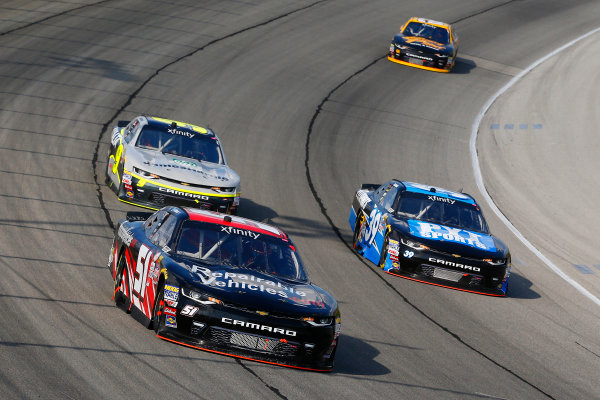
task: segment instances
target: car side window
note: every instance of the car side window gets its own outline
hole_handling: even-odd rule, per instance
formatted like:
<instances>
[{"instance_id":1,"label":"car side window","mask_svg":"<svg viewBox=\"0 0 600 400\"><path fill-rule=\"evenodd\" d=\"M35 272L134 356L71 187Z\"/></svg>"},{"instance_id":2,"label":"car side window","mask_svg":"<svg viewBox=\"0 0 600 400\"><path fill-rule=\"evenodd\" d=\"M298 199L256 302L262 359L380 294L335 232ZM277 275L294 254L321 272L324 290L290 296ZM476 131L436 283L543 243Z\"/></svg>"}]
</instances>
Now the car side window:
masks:
<instances>
[{"instance_id":1,"label":"car side window","mask_svg":"<svg viewBox=\"0 0 600 400\"><path fill-rule=\"evenodd\" d=\"M172 215L167 213L161 224L159 226L150 237L150 241L156 245L161 248L168 244L173 235L173 233L177 224L177 219Z\"/></svg>"},{"instance_id":2,"label":"car side window","mask_svg":"<svg viewBox=\"0 0 600 400\"><path fill-rule=\"evenodd\" d=\"M373 196L373 198L376 203L380 203L382 199L382 196L384 196L386 187L388 187L388 183L387 183L377 188Z\"/></svg>"},{"instance_id":3,"label":"car side window","mask_svg":"<svg viewBox=\"0 0 600 400\"><path fill-rule=\"evenodd\" d=\"M392 205L398 188L394 186L393 182L388 182L377 190L379 192L375 200L382 208L387 208L386 204ZM392 189L394 189L392 194Z\"/></svg>"},{"instance_id":4,"label":"car side window","mask_svg":"<svg viewBox=\"0 0 600 400\"><path fill-rule=\"evenodd\" d=\"M160 210L154 214L144 222L144 229L146 237L150 238L154 232L161 224L167 213L166 211Z\"/></svg>"},{"instance_id":5,"label":"car side window","mask_svg":"<svg viewBox=\"0 0 600 400\"><path fill-rule=\"evenodd\" d=\"M136 132L137 132L140 125L139 124L139 119L135 119L129 123L125 129L124 135L124 139L126 143L129 143L133 137L134 137Z\"/></svg>"},{"instance_id":6,"label":"car side window","mask_svg":"<svg viewBox=\"0 0 600 400\"><path fill-rule=\"evenodd\" d=\"M397 195L398 191L398 187L393 185L386 191L386 192L384 196L382 198L381 204L382 208L389 212L393 212L393 206L395 202Z\"/></svg>"}]
</instances>

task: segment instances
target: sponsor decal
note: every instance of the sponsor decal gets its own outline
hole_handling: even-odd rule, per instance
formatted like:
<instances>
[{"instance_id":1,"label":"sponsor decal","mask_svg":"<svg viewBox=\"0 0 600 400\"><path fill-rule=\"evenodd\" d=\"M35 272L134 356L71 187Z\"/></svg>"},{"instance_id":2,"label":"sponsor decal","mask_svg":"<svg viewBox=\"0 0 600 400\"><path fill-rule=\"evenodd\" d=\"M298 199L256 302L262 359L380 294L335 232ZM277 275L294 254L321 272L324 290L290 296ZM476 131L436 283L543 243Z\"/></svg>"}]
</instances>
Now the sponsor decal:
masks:
<instances>
[{"instance_id":1,"label":"sponsor decal","mask_svg":"<svg viewBox=\"0 0 600 400\"><path fill-rule=\"evenodd\" d=\"M162 168L168 168L183 169L187 171L197 172L197 173L201 174L206 178L216 179L224 182L229 180L228 177L210 174L207 173L201 169L196 169L200 167L199 165L192 162L188 161L179 160L174 157L172 160L174 164L169 163L165 164L154 162L151 166ZM194 166L196 168L190 168Z\"/></svg>"},{"instance_id":2,"label":"sponsor decal","mask_svg":"<svg viewBox=\"0 0 600 400\"><path fill-rule=\"evenodd\" d=\"M132 240L133 242L133 235L131 231L123 225L120 225L118 232L118 235L126 246L130 247Z\"/></svg>"},{"instance_id":3,"label":"sponsor decal","mask_svg":"<svg viewBox=\"0 0 600 400\"><path fill-rule=\"evenodd\" d=\"M455 198L463 199L467 200L471 200L470 197L462 193L452 191L437 187L434 187L437 193L441 193L446 195L450 195ZM429 186L417 183L411 182L406 182L407 187L412 187L423 191L428 193L426 194L431 194L430 189L433 186Z\"/></svg>"},{"instance_id":4,"label":"sponsor decal","mask_svg":"<svg viewBox=\"0 0 600 400\"><path fill-rule=\"evenodd\" d=\"M134 193L132 191L128 191L127 190L126 195L128 198L132 198L134 197Z\"/></svg>"},{"instance_id":5,"label":"sponsor decal","mask_svg":"<svg viewBox=\"0 0 600 400\"><path fill-rule=\"evenodd\" d=\"M181 160L173 158L172 161L172 162L193 168L199 168L200 166L200 165L194 162L186 160Z\"/></svg>"},{"instance_id":6,"label":"sponsor decal","mask_svg":"<svg viewBox=\"0 0 600 400\"><path fill-rule=\"evenodd\" d=\"M252 238L253 239L257 239L260 235L261 234L257 233L251 231L238 228L236 228L229 226L221 226L221 232L225 232L228 234L235 234Z\"/></svg>"},{"instance_id":7,"label":"sponsor decal","mask_svg":"<svg viewBox=\"0 0 600 400\"><path fill-rule=\"evenodd\" d=\"M359 190L356 195L361 208L363 208L369 203L370 199L368 195L365 191L361 190Z\"/></svg>"},{"instance_id":8,"label":"sponsor decal","mask_svg":"<svg viewBox=\"0 0 600 400\"><path fill-rule=\"evenodd\" d=\"M460 263L454 263L456 262L440 259L438 259L433 257L429 257L429 262L431 262L444 265L462 269L476 272L480 272L482 270L478 267L476 267Z\"/></svg>"},{"instance_id":9,"label":"sponsor decal","mask_svg":"<svg viewBox=\"0 0 600 400\"><path fill-rule=\"evenodd\" d=\"M179 196L191 198L193 199L210 200L210 197L208 196L203 195L194 193L186 192L173 189L160 186L159 191Z\"/></svg>"},{"instance_id":10,"label":"sponsor decal","mask_svg":"<svg viewBox=\"0 0 600 400\"><path fill-rule=\"evenodd\" d=\"M121 137L121 128L117 127L114 127L112 133L111 139L111 143L114 147L115 146L118 144L119 144Z\"/></svg>"},{"instance_id":11,"label":"sponsor decal","mask_svg":"<svg viewBox=\"0 0 600 400\"><path fill-rule=\"evenodd\" d=\"M172 315L176 315L176 309L174 308L169 307L165 307L164 309L164 313L167 314Z\"/></svg>"},{"instance_id":12,"label":"sponsor decal","mask_svg":"<svg viewBox=\"0 0 600 400\"><path fill-rule=\"evenodd\" d=\"M260 331L265 331L273 333L277 333L283 335L295 337L297 335L296 331L264 325L225 317L222 317L221 320L222 323L235 326L239 326Z\"/></svg>"},{"instance_id":13,"label":"sponsor decal","mask_svg":"<svg viewBox=\"0 0 600 400\"><path fill-rule=\"evenodd\" d=\"M432 201L444 202L445 203L453 204L457 201L451 199L437 196L433 195L429 195L431 196L428 196L428 199Z\"/></svg>"},{"instance_id":14,"label":"sponsor decal","mask_svg":"<svg viewBox=\"0 0 600 400\"><path fill-rule=\"evenodd\" d=\"M484 250L491 251L497 251L492 237L461 229L449 227L427 222L412 220L408 220L410 231L410 233L418 237L464 244Z\"/></svg>"},{"instance_id":15,"label":"sponsor decal","mask_svg":"<svg viewBox=\"0 0 600 400\"><path fill-rule=\"evenodd\" d=\"M166 315L165 318L165 324L167 327L176 328L177 328L177 326L176 317L171 315Z\"/></svg>"},{"instance_id":16,"label":"sponsor decal","mask_svg":"<svg viewBox=\"0 0 600 400\"><path fill-rule=\"evenodd\" d=\"M132 183L132 176L129 174L123 174L122 178L122 182L127 185L131 185Z\"/></svg>"},{"instance_id":17,"label":"sponsor decal","mask_svg":"<svg viewBox=\"0 0 600 400\"><path fill-rule=\"evenodd\" d=\"M192 133L174 128L167 129L168 133L175 134L192 138L196 135Z\"/></svg>"},{"instance_id":18,"label":"sponsor decal","mask_svg":"<svg viewBox=\"0 0 600 400\"><path fill-rule=\"evenodd\" d=\"M324 308L326 307L325 302L308 299L296 297L293 297L290 299L297 303L301 303L302 304L315 306L319 308Z\"/></svg>"},{"instance_id":19,"label":"sponsor decal","mask_svg":"<svg viewBox=\"0 0 600 400\"><path fill-rule=\"evenodd\" d=\"M389 238L388 243L388 253L390 260L395 261L399 261L399 245L398 241Z\"/></svg>"},{"instance_id":20,"label":"sponsor decal","mask_svg":"<svg viewBox=\"0 0 600 400\"><path fill-rule=\"evenodd\" d=\"M164 297L165 301L168 301L177 302L178 300L180 288L175 286L169 285L165 285L164 290Z\"/></svg>"},{"instance_id":21,"label":"sponsor decal","mask_svg":"<svg viewBox=\"0 0 600 400\"><path fill-rule=\"evenodd\" d=\"M157 264L161 261L162 255L161 255L151 263L148 275L154 284L158 284L158 279L160 272L160 266Z\"/></svg>"},{"instance_id":22,"label":"sponsor decal","mask_svg":"<svg viewBox=\"0 0 600 400\"><path fill-rule=\"evenodd\" d=\"M204 285L232 289L239 289L264 293L289 299L298 303L308 304L300 299L308 297L306 292L284 284L278 281L274 281L258 277L248 274L241 274L229 272L214 271L206 267L192 265L191 272L196 274Z\"/></svg>"}]
</instances>

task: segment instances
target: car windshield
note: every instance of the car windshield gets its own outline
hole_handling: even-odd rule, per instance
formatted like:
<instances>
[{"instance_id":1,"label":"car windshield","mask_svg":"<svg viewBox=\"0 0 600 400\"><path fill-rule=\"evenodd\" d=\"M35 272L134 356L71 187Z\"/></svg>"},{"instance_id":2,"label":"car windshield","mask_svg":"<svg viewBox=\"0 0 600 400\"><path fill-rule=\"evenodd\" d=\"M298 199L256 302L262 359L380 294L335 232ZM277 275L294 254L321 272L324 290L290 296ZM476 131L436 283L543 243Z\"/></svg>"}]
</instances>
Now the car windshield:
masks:
<instances>
[{"instance_id":1,"label":"car windshield","mask_svg":"<svg viewBox=\"0 0 600 400\"><path fill-rule=\"evenodd\" d=\"M443 44L449 44L449 34L447 29L440 27L436 26L413 21L408 24L405 28L402 33L404 36L417 37L425 38Z\"/></svg>"},{"instance_id":2,"label":"car windshield","mask_svg":"<svg viewBox=\"0 0 600 400\"><path fill-rule=\"evenodd\" d=\"M487 225L481 212L477 206L451 199L446 203L442 197L426 195L418 193L407 192L402 194L396 212L397 216L410 219L425 221L475 232L484 233L488 233ZM432 196L439 200L431 200Z\"/></svg>"},{"instance_id":3,"label":"car windshield","mask_svg":"<svg viewBox=\"0 0 600 400\"><path fill-rule=\"evenodd\" d=\"M186 221L182 227L176 250L177 255L191 258L205 264L218 265L224 265L248 269L276 276L283 279L304 281L308 278L299 257L289 242L276 237L246 229L194 221Z\"/></svg>"},{"instance_id":4,"label":"car windshield","mask_svg":"<svg viewBox=\"0 0 600 400\"><path fill-rule=\"evenodd\" d=\"M223 164L224 162L219 144L215 137L178 128L179 134L173 134L164 129L149 126L145 126L142 130L137 140L136 146L141 148L159 151L163 153L189 158L200 161Z\"/></svg>"}]
</instances>

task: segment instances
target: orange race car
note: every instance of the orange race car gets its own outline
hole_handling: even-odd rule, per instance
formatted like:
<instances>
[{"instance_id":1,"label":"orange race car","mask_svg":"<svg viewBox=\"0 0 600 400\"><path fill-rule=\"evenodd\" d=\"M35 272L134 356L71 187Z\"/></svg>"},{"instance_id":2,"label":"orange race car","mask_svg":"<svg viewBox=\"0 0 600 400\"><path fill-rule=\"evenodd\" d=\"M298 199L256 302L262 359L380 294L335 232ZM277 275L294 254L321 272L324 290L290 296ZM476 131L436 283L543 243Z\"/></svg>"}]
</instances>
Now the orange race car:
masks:
<instances>
[{"instance_id":1,"label":"orange race car","mask_svg":"<svg viewBox=\"0 0 600 400\"><path fill-rule=\"evenodd\" d=\"M451 25L445 23L427 19L413 17L406 22L400 29L399 33L395 35L389 49L388 59L394 62L432 71L443 72L450 72L455 63L459 40Z\"/></svg>"}]
</instances>

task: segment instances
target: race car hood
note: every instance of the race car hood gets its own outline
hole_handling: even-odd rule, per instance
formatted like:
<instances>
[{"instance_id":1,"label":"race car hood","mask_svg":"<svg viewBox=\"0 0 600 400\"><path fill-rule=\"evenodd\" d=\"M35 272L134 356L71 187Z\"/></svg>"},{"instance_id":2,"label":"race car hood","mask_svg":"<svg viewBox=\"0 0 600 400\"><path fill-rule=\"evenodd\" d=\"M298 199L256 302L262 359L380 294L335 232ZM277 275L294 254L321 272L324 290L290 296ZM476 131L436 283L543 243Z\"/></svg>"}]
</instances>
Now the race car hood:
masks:
<instances>
[{"instance_id":1,"label":"race car hood","mask_svg":"<svg viewBox=\"0 0 600 400\"><path fill-rule=\"evenodd\" d=\"M240 304L253 309L268 312L302 316L330 316L337 307L337 303L326 291L308 282L293 282L253 270L223 266L200 266L185 262L184 267L190 272L188 282L192 285L201 293L217 298L225 303Z\"/></svg>"},{"instance_id":2,"label":"race car hood","mask_svg":"<svg viewBox=\"0 0 600 400\"><path fill-rule=\"evenodd\" d=\"M507 257L508 251L507 246L493 235L470 231L458 228L446 226L428 222L408 219L400 221L393 226L398 230L415 241L437 250L451 254L459 254L466 257L485 259L486 258L498 259Z\"/></svg>"},{"instance_id":3,"label":"race car hood","mask_svg":"<svg viewBox=\"0 0 600 400\"><path fill-rule=\"evenodd\" d=\"M406 45L412 48L420 50L427 53L450 53L450 46L439 43L425 38L417 37L407 37L399 34L394 37L394 43L401 45Z\"/></svg>"},{"instance_id":4,"label":"race car hood","mask_svg":"<svg viewBox=\"0 0 600 400\"><path fill-rule=\"evenodd\" d=\"M241 179L228 165L200 161L170 154L164 154L158 151L142 149L133 147L129 149L127 156L127 162L130 167L136 167L165 178L196 185L237 187Z\"/></svg>"}]
</instances>

